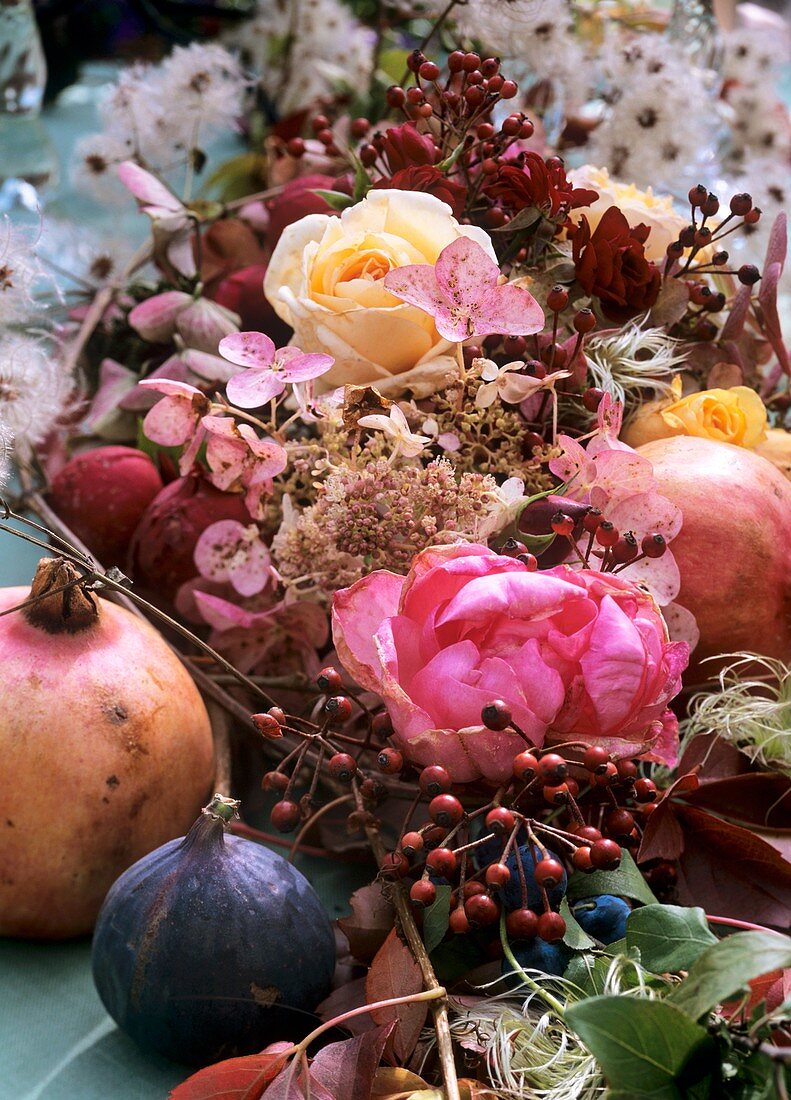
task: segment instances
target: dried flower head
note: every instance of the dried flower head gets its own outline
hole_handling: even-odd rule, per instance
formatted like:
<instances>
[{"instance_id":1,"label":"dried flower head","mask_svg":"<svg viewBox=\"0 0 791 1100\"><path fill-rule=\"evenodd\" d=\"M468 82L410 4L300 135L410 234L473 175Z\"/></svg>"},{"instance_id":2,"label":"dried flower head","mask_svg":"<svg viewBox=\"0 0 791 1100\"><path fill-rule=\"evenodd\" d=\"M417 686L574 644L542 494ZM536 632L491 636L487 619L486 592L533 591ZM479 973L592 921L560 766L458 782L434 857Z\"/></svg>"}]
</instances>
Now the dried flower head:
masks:
<instances>
[{"instance_id":1,"label":"dried flower head","mask_svg":"<svg viewBox=\"0 0 791 1100\"><path fill-rule=\"evenodd\" d=\"M31 336L10 335L0 340L0 418L13 435L17 448L24 445L33 446L42 442L55 426L59 418L64 414L72 388L72 382L57 358L50 354L42 341Z\"/></svg>"}]
</instances>

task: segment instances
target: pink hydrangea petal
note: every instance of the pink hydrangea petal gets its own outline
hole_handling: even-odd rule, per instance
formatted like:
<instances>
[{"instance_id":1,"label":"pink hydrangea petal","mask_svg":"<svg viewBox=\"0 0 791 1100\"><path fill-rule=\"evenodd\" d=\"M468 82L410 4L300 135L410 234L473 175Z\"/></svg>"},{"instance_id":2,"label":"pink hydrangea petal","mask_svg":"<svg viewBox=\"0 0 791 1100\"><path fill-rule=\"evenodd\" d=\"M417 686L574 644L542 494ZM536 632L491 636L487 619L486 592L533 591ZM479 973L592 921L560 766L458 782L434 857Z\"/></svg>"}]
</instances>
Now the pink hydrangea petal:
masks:
<instances>
[{"instance_id":1,"label":"pink hydrangea petal","mask_svg":"<svg viewBox=\"0 0 791 1100\"><path fill-rule=\"evenodd\" d=\"M587 493L588 485L596 478L596 465L589 457L585 449L571 437L561 434L557 439L563 450L561 455L549 461L549 466L552 473L564 482L572 482L563 492L575 499L579 499Z\"/></svg>"},{"instance_id":2,"label":"pink hydrangea petal","mask_svg":"<svg viewBox=\"0 0 791 1100\"><path fill-rule=\"evenodd\" d=\"M528 335L541 331L544 326L544 313L540 305L527 290L510 284L506 284L488 291L479 299L478 316L475 326L475 336L485 336L494 333L501 333L505 335Z\"/></svg>"},{"instance_id":3,"label":"pink hydrangea petal","mask_svg":"<svg viewBox=\"0 0 791 1100\"><path fill-rule=\"evenodd\" d=\"M227 360L237 365L249 368L263 368L272 366L275 356L275 345L269 337L262 333L247 331L232 334L225 337L219 342L219 353Z\"/></svg>"},{"instance_id":4,"label":"pink hydrangea petal","mask_svg":"<svg viewBox=\"0 0 791 1100\"><path fill-rule=\"evenodd\" d=\"M673 502L654 491L634 494L617 502L607 510L607 517L620 531L632 530L638 539L653 533L660 533L668 543L680 532L683 520L683 513Z\"/></svg>"},{"instance_id":5,"label":"pink hydrangea petal","mask_svg":"<svg viewBox=\"0 0 791 1100\"><path fill-rule=\"evenodd\" d=\"M331 369L335 361L332 356L319 353L299 354L290 357L283 364L283 377L289 382L298 382L310 380L321 376Z\"/></svg>"},{"instance_id":6,"label":"pink hydrangea petal","mask_svg":"<svg viewBox=\"0 0 791 1100\"><path fill-rule=\"evenodd\" d=\"M254 464L250 470L248 483L252 485L258 484L265 480L269 480L285 470L288 464L288 455L285 449L279 444L271 440L257 440L249 445Z\"/></svg>"},{"instance_id":7,"label":"pink hydrangea petal","mask_svg":"<svg viewBox=\"0 0 791 1100\"><path fill-rule=\"evenodd\" d=\"M285 391L286 384L282 376L267 368L252 368L241 372L230 379L226 386L226 394L231 403L241 409L248 409L259 408Z\"/></svg>"},{"instance_id":8,"label":"pink hydrangea petal","mask_svg":"<svg viewBox=\"0 0 791 1100\"><path fill-rule=\"evenodd\" d=\"M447 302L438 284L434 268L429 264L405 265L388 272L384 280L385 287L393 295L435 317L447 308Z\"/></svg>"},{"instance_id":9,"label":"pink hydrangea petal","mask_svg":"<svg viewBox=\"0 0 791 1100\"><path fill-rule=\"evenodd\" d=\"M202 425L198 424L194 433L181 455L179 461L179 471L182 476L187 476L192 470L205 437L205 431Z\"/></svg>"},{"instance_id":10,"label":"pink hydrangea petal","mask_svg":"<svg viewBox=\"0 0 791 1100\"><path fill-rule=\"evenodd\" d=\"M202 576L218 581L227 581L231 578L228 564L233 554L246 535L246 527L236 520L222 520L208 526L201 534L196 544L193 556L195 565Z\"/></svg>"},{"instance_id":11,"label":"pink hydrangea petal","mask_svg":"<svg viewBox=\"0 0 791 1100\"><path fill-rule=\"evenodd\" d=\"M381 688L383 667L375 642L376 633L383 621L397 614L404 578L391 572L381 570L370 574L348 588L337 591L333 596L332 619L333 640L341 662L358 683L367 690L376 691Z\"/></svg>"},{"instance_id":12,"label":"pink hydrangea petal","mask_svg":"<svg viewBox=\"0 0 791 1100\"><path fill-rule=\"evenodd\" d=\"M151 408L144 420L143 429L147 437L152 441L163 446L180 446L193 436L196 424L196 420L191 401L182 396L164 397Z\"/></svg>"},{"instance_id":13,"label":"pink hydrangea petal","mask_svg":"<svg viewBox=\"0 0 791 1100\"><path fill-rule=\"evenodd\" d=\"M117 173L122 182L138 201L169 211L183 210L183 205L177 197L162 183L155 176L132 161L125 161L118 165Z\"/></svg>"},{"instance_id":14,"label":"pink hydrangea petal","mask_svg":"<svg viewBox=\"0 0 791 1100\"><path fill-rule=\"evenodd\" d=\"M640 493L649 492L655 488L656 484L653 474L653 467L648 459L632 451L609 450L597 454L595 461L596 476L594 487L591 491L591 502L594 506L606 508L607 504L615 504L621 499Z\"/></svg>"},{"instance_id":15,"label":"pink hydrangea petal","mask_svg":"<svg viewBox=\"0 0 791 1100\"><path fill-rule=\"evenodd\" d=\"M271 558L267 547L261 539L257 538L250 543L244 556L233 568L231 574L231 584L239 594L248 597L255 595L264 590L270 582L271 576Z\"/></svg>"},{"instance_id":16,"label":"pink hydrangea petal","mask_svg":"<svg viewBox=\"0 0 791 1100\"><path fill-rule=\"evenodd\" d=\"M696 647L700 638L700 632L694 614L681 605L674 601L662 608L662 613L665 620L670 638L674 642L685 642L689 647L690 651Z\"/></svg>"},{"instance_id":17,"label":"pink hydrangea petal","mask_svg":"<svg viewBox=\"0 0 791 1100\"><path fill-rule=\"evenodd\" d=\"M207 463L211 472L211 481L218 488L224 491L229 489L241 478L244 467L245 448L243 443L231 438L226 438L209 432L206 454ZM204 419L204 425L209 418Z\"/></svg>"},{"instance_id":18,"label":"pink hydrangea petal","mask_svg":"<svg viewBox=\"0 0 791 1100\"><path fill-rule=\"evenodd\" d=\"M470 238L461 236L442 249L435 266L436 280L443 294L456 305L465 308L474 306L486 289L496 287L500 276L500 268L479 244Z\"/></svg>"},{"instance_id":19,"label":"pink hydrangea petal","mask_svg":"<svg viewBox=\"0 0 791 1100\"><path fill-rule=\"evenodd\" d=\"M177 271L189 279L198 273L194 254L193 243L193 232L192 225L188 223L172 234L167 242L166 251L169 262ZM157 234L155 229L155 239Z\"/></svg>"},{"instance_id":20,"label":"pink hydrangea petal","mask_svg":"<svg viewBox=\"0 0 791 1100\"><path fill-rule=\"evenodd\" d=\"M150 342L161 343L167 342L174 335L177 317L192 304L193 300L190 295L180 291L172 290L155 295L140 303L131 310L128 317L129 323L142 338Z\"/></svg>"},{"instance_id":21,"label":"pink hydrangea petal","mask_svg":"<svg viewBox=\"0 0 791 1100\"><path fill-rule=\"evenodd\" d=\"M205 621L216 630L221 632L238 628L245 630L251 630L258 626L260 621L260 616L250 612L229 601L205 592L195 592L194 598Z\"/></svg>"},{"instance_id":22,"label":"pink hydrangea petal","mask_svg":"<svg viewBox=\"0 0 791 1100\"><path fill-rule=\"evenodd\" d=\"M167 378L156 378L152 377L141 381L137 384L144 389L148 389L171 396L186 398L191 400L196 396L200 398L204 397L201 391L195 387L187 383Z\"/></svg>"},{"instance_id":23,"label":"pink hydrangea petal","mask_svg":"<svg viewBox=\"0 0 791 1100\"><path fill-rule=\"evenodd\" d=\"M681 586L681 574L677 563L671 551L667 550L661 558L646 558L627 567L618 575L636 584L644 584L659 605L664 606L673 601L678 594Z\"/></svg>"}]
</instances>

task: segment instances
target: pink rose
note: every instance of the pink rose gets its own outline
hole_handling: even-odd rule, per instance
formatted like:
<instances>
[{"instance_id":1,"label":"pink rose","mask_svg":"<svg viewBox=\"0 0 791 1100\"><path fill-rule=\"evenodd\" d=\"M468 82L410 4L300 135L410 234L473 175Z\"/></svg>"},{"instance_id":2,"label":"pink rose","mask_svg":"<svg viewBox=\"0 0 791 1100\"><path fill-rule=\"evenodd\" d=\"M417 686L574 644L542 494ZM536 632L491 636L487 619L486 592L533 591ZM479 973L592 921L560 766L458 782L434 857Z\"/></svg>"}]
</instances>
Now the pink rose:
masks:
<instances>
[{"instance_id":1,"label":"pink rose","mask_svg":"<svg viewBox=\"0 0 791 1100\"><path fill-rule=\"evenodd\" d=\"M532 573L521 563L474 544L433 547L418 555L407 578L385 571L375 572L334 596L333 635L340 661L361 686L382 695L393 723L395 743L416 765L443 764L458 783L482 778L499 783L510 778L513 758L525 745L516 732L492 732L481 725L481 707L495 699L506 700L514 718L533 744L540 746L550 731L563 739L602 744L617 752L635 754L649 750L659 738L668 701L679 691L690 648L684 643L671 643L655 600L629 582L612 575L562 566Z\"/></svg>"}]
</instances>

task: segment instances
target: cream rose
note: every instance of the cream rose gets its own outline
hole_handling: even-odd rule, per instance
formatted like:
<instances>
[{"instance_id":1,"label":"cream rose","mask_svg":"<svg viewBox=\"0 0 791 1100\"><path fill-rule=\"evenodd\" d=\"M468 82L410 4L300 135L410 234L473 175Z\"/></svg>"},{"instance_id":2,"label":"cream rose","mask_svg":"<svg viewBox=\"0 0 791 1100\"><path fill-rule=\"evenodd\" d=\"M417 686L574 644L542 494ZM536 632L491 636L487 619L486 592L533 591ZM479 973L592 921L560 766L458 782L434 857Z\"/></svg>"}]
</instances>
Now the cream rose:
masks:
<instances>
[{"instance_id":1,"label":"cream rose","mask_svg":"<svg viewBox=\"0 0 791 1100\"><path fill-rule=\"evenodd\" d=\"M632 228L642 223L650 227L651 231L645 246L645 254L648 261L659 262L665 260L667 246L678 237L689 221L674 210L671 196L655 195L650 187L642 191L633 184L626 184L610 177L607 169L586 165L568 173L568 178L575 188L585 188L597 191L600 196L592 206L570 212L570 218L576 222L583 213L594 231L605 211L615 205L624 215Z\"/></svg>"},{"instance_id":2,"label":"cream rose","mask_svg":"<svg viewBox=\"0 0 791 1100\"><path fill-rule=\"evenodd\" d=\"M677 400L652 402L640 407L624 429L621 439L629 445L636 448L658 439L682 435L704 438L752 449L766 440L767 412L762 400L754 390L744 386L735 386L728 389L709 389L681 397L681 384L679 379L674 379L674 393Z\"/></svg>"},{"instance_id":3,"label":"cream rose","mask_svg":"<svg viewBox=\"0 0 791 1100\"><path fill-rule=\"evenodd\" d=\"M454 367L453 345L439 336L432 317L421 310L400 301L384 288L384 278L390 270L410 264L434 264L443 248L463 235L477 242L496 263L490 237L480 228L459 225L448 206L429 194L379 189L338 216L311 214L285 229L271 257L263 290L278 315L295 329L294 341L304 352L323 352L335 357L335 365L321 380L329 386L375 384L381 392L399 392L409 387L419 395L435 388L431 381Z\"/></svg>"}]
</instances>

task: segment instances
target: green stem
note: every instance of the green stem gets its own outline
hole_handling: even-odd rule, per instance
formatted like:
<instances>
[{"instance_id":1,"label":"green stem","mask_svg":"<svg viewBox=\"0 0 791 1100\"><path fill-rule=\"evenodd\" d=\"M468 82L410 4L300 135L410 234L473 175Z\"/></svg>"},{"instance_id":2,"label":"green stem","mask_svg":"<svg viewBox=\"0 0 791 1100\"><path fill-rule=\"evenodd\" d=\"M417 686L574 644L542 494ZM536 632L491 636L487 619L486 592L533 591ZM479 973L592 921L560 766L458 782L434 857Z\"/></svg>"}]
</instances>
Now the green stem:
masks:
<instances>
[{"instance_id":1,"label":"green stem","mask_svg":"<svg viewBox=\"0 0 791 1100\"><path fill-rule=\"evenodd\" d=\"M500 919L500 937L505 958L523 982L540 995L545 1002L549 1005L560 1019L564 1019L565 1006L525 972L515 957L507 937L505 922L505 914L503 910Z\"/></svg>"}]
</instances>

